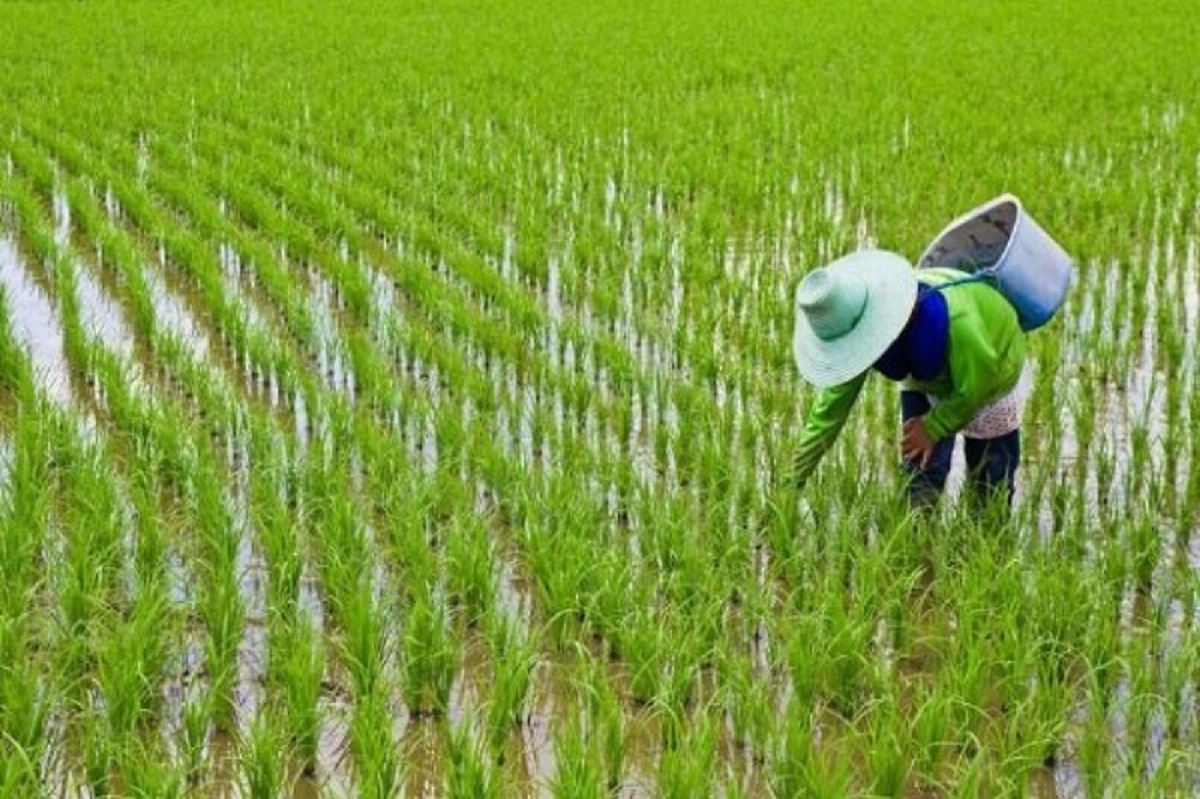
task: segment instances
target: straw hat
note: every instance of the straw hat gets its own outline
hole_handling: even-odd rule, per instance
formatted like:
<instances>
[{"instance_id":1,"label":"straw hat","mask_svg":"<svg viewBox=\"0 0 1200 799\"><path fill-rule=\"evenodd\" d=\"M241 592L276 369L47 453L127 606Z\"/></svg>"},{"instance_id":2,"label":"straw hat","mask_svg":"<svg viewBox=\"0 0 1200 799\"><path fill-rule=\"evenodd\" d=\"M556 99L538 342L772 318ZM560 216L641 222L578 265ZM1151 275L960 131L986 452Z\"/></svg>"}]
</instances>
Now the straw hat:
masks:
<instances>
[{"instance_id":1,"label":"straw hat","mask_svg":"<svg viewBox=\"0 0 1200 799\"><path fill-rule=\"evenodd\" d=\"M902 256L887 251L869 250L850 254L806 275L796 290L796 323L793 342L795 359L802 376L817 387L822 388L843 383L870 368L902 332L910 317L917 295L918 287L914 270Z\"/></svg>"}]
</instances>

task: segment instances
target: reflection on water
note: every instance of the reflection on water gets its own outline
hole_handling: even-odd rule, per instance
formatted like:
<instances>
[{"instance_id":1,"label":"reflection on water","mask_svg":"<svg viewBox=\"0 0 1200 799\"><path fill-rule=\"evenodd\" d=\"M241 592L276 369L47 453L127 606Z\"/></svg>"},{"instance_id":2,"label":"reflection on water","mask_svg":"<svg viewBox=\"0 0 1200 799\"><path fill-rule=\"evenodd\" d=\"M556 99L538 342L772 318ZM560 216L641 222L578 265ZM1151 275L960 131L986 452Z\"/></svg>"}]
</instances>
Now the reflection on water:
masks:
<instances>
[{"instance_id":1,"label":"reflection on water","mask_svg":"<svg viewBox=\"0 0 1200 799\"><path fill-rule=\"evenodd\" d=\"M112 301L103 287L88 269L80 267L76 272L76 281L83 327L88 332L98 336L105 346L124 358L131 359L133 355L133 336L118 305Z\"/></svg>"},{"instance_id":2,"label":"reflection on water","mask_svg":"<svg viewBox=\"0 0 1200 799\"><path fill-rule=\"evenodd\" d=\"M155 269L148 268L143 271L154 307L157 325L174 335L191 348L196 356L203 358L209 352L208 339L180 299L170 292L162 277Z\"/></svg>"},{"instance_id":3,"label":"reflection on water","mask_svg":"<svg viewBox=\"0 0 1200 799\"><path fill-rule=\"evenodd\" d=\"M59 317L51 301L32 280L22 266L16 246L10 238L0 238L0 285L3 289L14 334L18 342L28 351L35 379L48 397L62 407L69 405L71 392Z\"/></svg>"}]
</instances>

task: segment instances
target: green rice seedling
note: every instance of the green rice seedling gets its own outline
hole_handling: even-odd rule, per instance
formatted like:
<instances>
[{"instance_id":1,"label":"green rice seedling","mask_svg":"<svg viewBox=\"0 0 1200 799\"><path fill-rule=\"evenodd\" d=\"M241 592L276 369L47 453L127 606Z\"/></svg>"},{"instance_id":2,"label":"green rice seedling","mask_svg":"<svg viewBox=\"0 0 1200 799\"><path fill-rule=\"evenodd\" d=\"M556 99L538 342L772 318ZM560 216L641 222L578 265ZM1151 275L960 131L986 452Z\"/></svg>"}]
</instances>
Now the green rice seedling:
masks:
<instances>
[{"instance_id":1,"label":"green rice seedling","mask_svg":"<svg viewBox=\"0 0 1200 799\"><path fill-rule=\"evenodd\" d=\"M1194 759L1194 755L1190 750L1182 752L1168 746L1151 772L1147 780L1139 780L1149 794L1159 796L1175 795L1190 790L1193 784L1184 770L1189 758Z\"/></svg>"},{"instance_id":2,"label":"green rice seedling","mask_svg":"<svg viewBox=\"0 0 1200 799\"><path fill-rule=\"evenodd\" d=\"M764 526L764 536L774 555L780 562L791 563L799 557L798 544L800 539L795 532L801 528L799 507L800 497L791 482L790 475L785 473L774 493L767 501L767 516Z\"/></svg>"},{"instance_id":3,"label":"green rice seedling","mask_svg":"<svg viewBox=\"0 0 1200 799\"><path fill-rule=\"evenodd\" d=\"M143 584L166 585L166 569L168 545L168 535L165 523L156 506L159 488L152 466L145 471L135 471L131 476L129 488L137 528L135 558L137 572Z\"/></svg>"},{"instance_id":4,"label":"green rice seedling","mask_svg":"<svg viewBox=\"0 0 1200 799\"><path fill-rule=\"evenodd\" d=\"M1154 572L1161 558L1161 546L1160 531L1157 525L1151 517L1145 516L1129 527L1129 554L1132 560L1133 577L1139 590L1149 591L1152 584Z\"/></svg>"},{"instance_id":5,"label":"green rice seedling","mask_svg":"<svg viewBox=\"0 0 1200 799\"><path fill-rule=\"evenodd\" d=\"M133 737L140 727L149 723L156 713L161 681L166 673L169 652L167 638L170 627L170 612L164 595L151 587L142 589L128 618L117 620L101 645L97 658L97 683L102 695L110 733L116 740L124 741Z\"/></svg>"},{"instance_id":6,"label":"green rice seedling","mask_svg":"<svg viewBox=\"0 0 1200 799\"><path fill-rule=\"evenodd\" d=\"M958 795L969 796L1014 795L1020 793L1021 781L1007 770L1004 764L995 762L988 750L980 750L968 758L962 760L953 778L954 790Z\"/></svg>"},{"instance_id":7,"label":"green rice seedling","mask_svg":"<svg viewBox=\"0 0 1200 799\"><path fill-rule=\"evenodd\" d=\"M816 732L812 715L805 703L793 700L789 705L770 745L771 752L767 779L772 793L777 796L843 796L851 793L853 775L849 764L828 747L817 748L815 741Z\"/></svg>"},{"instance_id":8,"label":"green rice seedling","mask_svg":"<svg viewBox=\"0 0 1200 799\"><path fill-rule=\"evenodd\" d=\"M397 795L403 783L402 763L392 732L392 719L384 697L377 693L359 697L350 726L350 749L353 756L357 790L362 796L383 799Z\"/></svg>"},{"instance_id":9,"label":"green rice seedling","mask_svg":"<svg viewBox=\"0 0 1200 799\"><path fill-rule=\"evenodd\" d=\"M339 480L325 490L329 492L323 499L323 517L314 521L321 535L321 576L324 587L330 596L331 609L336 617L343 613L341 605L357 594L369 591L370 572L366 567L371 558L364 522L359 518L349 487Z\"/></svg>"},{"instance_id":10,"label":"green rice seedling","mask_svg":"<svg viewBox=\"0 0 1200 799\"><path fill-rule=\"evenodd\" d=\"M288 772L290 754L286 736L273 714L260 712L252 721L244 738L240 743L240 766L239 785L243 794L254 799L271 799L288 793L291 781Z\"/></svg>"},{"instance_id":11,"label":"green rice seedling","mask_svg":"<svg viewBox=\"0 0 1200 799\"><path fill-rule=\"evenodd\" d=\"M282 701L288 739L291 743L303 774L310 776L315 774L322 717L319 705L325 666L324 649L310 622L298 620L286 629L279 647L280 655L279 693ZM276 646L270 650L276 652Z\"/></svg>"},{"instance_id":12,"label":"green rice seedling","mask_svg":"<svg viewBox=\"0 0 1200 799\"><path fill-rule=\"evenodd\" d=\"M243 602L236 579L228 570L211 575L202 600L201 612L206 621L204 645L206 666L211 686L212 719L219 729L231 731L236 711L235 690L237 675L237 657L244 625Z\"/></svg>"},{"instance_id":13,"label":"green rice seedling","mask_svg":"<svg viewBox=\"0 0 1200 799\"><path fill-rule=\"evenodd\" d=\"M1156 686L1155 663L1151 651L1152 645L1146 634L1135 634L1128 643L1127 665L1128 697L1126 705L1126 723L1128 747L1132 757L1140 758L1144 764L1148 742L1151 734L1151 723L1154 709L1158 701Z\"/></svg>"},{"instance_id":14,"label":"green rice seedling","mask_svg":"<svg viewBox=\"0 0 1200 799\"><path fill-rule=\"evenodd\" d=\"M239 542L239 534L231 518L225 487L218 477L222 468L212 451L207 446L198 446L191 455L187 480L190 490L189 502L190 520L195 525L202 554L215 572L222 573L233 569L236 562Z\"/></svg>"},{"instance_id":15,"label":"green rice seedling","mask_svg":"<svg viewBox=\"0 0 1200 799\"><path fill-rule=\"evenodd\" d=\"M67 516L67 539L64 549L63 609L68 632L80 635L96 612L117 603L122 551L121 516L117 504L117 495L106 465L100 459L103 453L91 446L81 446L75 439L75 432L60 427L54 437L59 440L54 446L56 463L64 470L63 490L71 500L71 510Z\"/></svg>"},{"instance_id":16,"label":"green rice seedling","mask_svg":"<svg viewBox=\"0 0 1200 799\"><path fill-rule=\"evenodd\" d=\"M467 612L468 623L478 623L492 612L495 601L498 579L497 575L495 546L484 521L477 517L456 515L450 524L445 536L445 559L447 595L450 601L460 604Z\"/></svg>"},{"instance_id":17,"label":"green rice seedling","mask_svg":"<svg viewBox=\"0 0 1200 799\"><path fill-rule=\"evenodd\" d=\"M1111 782L1110 766L1112 761L1112 736L1106 706L1094 701L1089 704L1088 711L1077 749L1077 755L1083 782L1089 793L1102 792Z\"/></svg>"},{"instance_id":18,"label":"green rice seedling","mask_svg":"<svg viewBox=\"0 0 1200 799\"><path fill-rule=\"evenodd\" d=\"M431 595L427 594L416 598L403 622L401 638L401 682L406 705L414 715L443 713L447 708L453 679L458 667L459 650L446 621L444 607Z\"/></svg>"},{"instance_id":19,"label":"green rice seedling","mask_svg":"<svg viewBox=\"0 0 1200 799\"><path fill-rule=\"evenodd\" d=\"M393 553L393 559L396 564L398 581L407 598L410 602L437 581L438 568L435 551L431 545L427 532L428 521L431 517L431 507L434 500L433 486L419 478L415 478L405 491L392 495L384 530Z\"/></svg>"},{"instance_id":20,"label":"green rice seedling","mask_svg":"<svg viewBox=\"0 0 1200 799\"><path fill-rule=\"evenodd\" d=\"M447 735L446 748L449 766L446 787L446 796L453 797L491 799L502 795L500 783L489 758L486 748L477 738L466 721L450 725Z\"/></svg>"},{"instance_id":21,"label":"green rice seedling","mask_svg":"<svg viewBox=\"0 0 1200 799\"><path fill-rule=\"evenodd\" d=\"M373 693L383 684L388 653L386 617L373 598L369 582L360 579L358 586L350 590L340 603L339 616L344 633L342 659L349 673L354 696L365 696Z\"/></svg>"},{"instance_id":22,"label":"green rice seedling","mask_svg":"<svg viewBox=\"0 0 1200 799\"><path fill-rule=\"evenodd\" d=\"M1104 707L1108 707L1120 670L1118 628L1115 610L1105 607L1106 603L1098 600L1099 607L1091 613L1088 619L1083 650L1089 680L1092 684L1091 695L1093 699Z\"/></svg>"},{"instance_id":23,"label":"green rice seedling","mask_svg":"<svg viewBox=\"0 0 1200 799\"><path fill-rule=\"evenodd\" d=\"M704 668L712 668L716 650L722 637L728 609L723 589L715 577L709 579L710 585L699 589L683 603L673 603L673 613L689 621L684 627L687 633L676 652L686 653L695 665Z\"/></svg>"},{"instance_id":24,"label":"green rice seedling","mask_svg":"<svg viewBox=\"0 0 1200 799\"><path fill-rule=\"evenodd\" d=\"M1144 758L1140 756L1130 758L1126 765L1127 771L1112 783L1116 786L1114 793L1122 796L1129 797L1144 795L1145 767Z\"/></svg>"},{"instance_id":25,"label":"green rice seedling","mask_svg":"<svg viewBox=\"0 0 1200 799\"><path fill-rule=\"evenodd\" d=\"M1002 611L1006 614L996 639L995 644L1001 656L1000 663L993 670L995 682L993 699L998 702L1001 710L1006 714L1014 712L1018 706L1028 702L1031 694L1030 684L1039 670L1039 659L1043 642L1036 631L1019 628L1015 622L1020 610L1015 604Z\"/></svg>"},{"instance_id":26,"label":"green rice seedling","mask_svg":"<svg viewBox=\"0 0 1200 799\"><path fill-rule=\"evenodd\" d=\"M631 567L626 553L606 548L597 556L594 574L594 592L590 594L584 613L589 629L601 638L599 645L611 648L619 641L626 612L633 602L630 597Z\"/></svg>"},{"instance_id":27,"label":"green rice seedling","mask_svg":"<svg viewBox=\"0 0 1200 799\"><path fill-rule=\"evenodd\" d=\"M99 618L108 604L103 594L106 568L104 563L114 557L115 542L91 535L91 520L79 520L74 533L70 534L61 566L61 576L57 590L61 611L61 645L57 648L60 667L69 680L80 688L94 658L90 643L93 639L91 628L101 622Z\"/></svg>"},{"instance_id":28,"label":"green rice seedling","mask_svg":"<svg viewBox=\"0 0 1200 799\"><path fill-rule=\"evenodd\" d=\"M32 641L19 627L22 618L13 616L0 620L0 634L5 654L13 657L0 668L0 729L3 733L3 744L0 749L4 762L4 776L7 784L32 787L39 784L43 759L49 744L47 732L54 695L51 691L51 684L35 659L31 646Z\"/></svg>"},{"instance_id":29,"label":"green rice seedling","mask_svg":"<svg viewBox=\"0 0 1200 799\"><path fill-rule=\"evenodd\" d=\"M1126 478L1125 493L1132 501L1147 500L1147 495L1156 478L1154 474L1151 458L1150 431L1148 425L1139 422L1133 425L1130 431L1130 460ZM1148 535L1155 531L1146 519L1139 527L1144 528L1140 531L1144 535Z\"/></svg>"},{"instance_id":30,"label":"green rice seedling","mask_svg":"<svg viewBox=\"0 0 1200 799\"><path fill-rule=\"evenodd\" d=\"M523 543L538 596L546 618L545 631L555 648L566 651L578 637L583 607L580 599L591 595L587 587L589 581L588 577L593 565L592 547L583 535L566 528L560 528L554 531L529 527L522 532Z\"/></svg>"},{"instance_id":31,"label":"green rice seedling","mask_svg":"<svg viewBox=\"0 0 1200 799\"><path fill-rule=\"evenodd\" d=\"M915 751L914 768L918 784L937 790L943 777L943 768L951 754L954 746L954 715L952 705L956 699L935 684L920 690L914 700L914 711L911 720L911 731L912 745Z\"/></svg>"},{"instance_id":32,"label":"green rice seedling","mask_svg":"<svg viewBox=\"0 0 1200 799\"><path fill-rule=\"evenodd\" d=\"M672 654L664 665L665 673L662 677L659 695L655 697L654 708L659 715L664 744L668 747L676 746L691 723L688 710L694 695L700 668L696 641L686 634L677 634L670 645Z\"/></svg>"},{"instance_id":33,"label":"green rice seedling","mask_svg":"<svg viewBox=\"0 0 1200 799\"><path fill-rule=\"evenodd\" d=\"M1131 693L1128 698L1126 709L1126 734L1123 764L1126 774L1137 781L1150 772L1151 762L1150 750L1151 740L1151 724L1157 704L1157 697L1147 694Z\"/></svg>"},{"instance_id":34,"label":"green rice seedling","mask_svg":"<svg viewBox=\"0 0 1200 799\"><path fill-rule=\"evenodd\" d=\"M712 795L715 787L716 745L716 732L714 724L705 712L697 712L676 746L667 746L663 751L659 764L658 791L663 797L691 797Z\"/></svg>"},{"instance_id":35,"label":"green rice seedling","mask_svg":"<svg viewBox=\"0 0 1200 799\"><path fill-rule=\"evenodd\" d=\"M1025 699L1010 707L1004 720L1004 729L999 751L1007 774L1021 782L1035 769L1051 762L1058 749L1066 722L1062 688L1050 687L1034 691Z\"/></svg>"},{"instance_id":36,"label":"green rice seedling","mask_svg":"<svg viewBox=\"0 0 1200 799\"><path fill-rule=\"evenodd\" d=\"M603 763L609 791L614 792L619 790L623 778L626 759L626 722L621 699L608 678L607 670L603 661L589 658L585 661L580 688L590 721L589 733L594 745L598 746Z\"/></svg>"},{"instance_id":37,"label":"green rice seedling","mask_svg":"<svg viewBox=\"0 0 1200 799\"><path fill-rule=\"evenodd\" d=\"M549 782L550 793L555 797L589 799L600 799L609 795L604 766L593 747L589 746L589 740L583 720L577 711L572 711L569 718L558 724L554 739L555 771Z\"/></svg>"},{"instance_id":38,"label":"green rice seedling","mask_svg":"<svg viewBox=\"0 0 1200 799\"><path fill-rule=\"evenodd\" d=\"M80 734L80 757L84 780L88 789L94 796L109 796L113 789L115 760L118 744L107 733L99 716L93 712L87 712L82 715Z\"/></svg>"},{"instance_id":39,"label":"green rice seedling","mask_svg":"<svg viewBox=\"0 0 1200 799\"><path fill-rule=\"evenodd\" d=\"M129 742L120 747L116 757L116 771L123 786L123 793L137 799L182 799L186 795L184 778L178 765L171 763L158 747L138 742Z\"/></svg>"},{"instance_id":40,"label":"green rice seedling","mask_svg":"<svg viewBox=\"0 0 1200 799\"><path fill-rule=\"evenodd\" d=\"M1180 636L1180 640L1175 648L1162 655L1163 661L1160 668L1162 684L1163 711L1165 715L1166 734L1173 740L1178 741L1184 738L1184 717L1186 705L1185 697L1189 683L1196 670L1195 655L1196 646L1193 642L1195 635L1194 629L1187 629ZM1166 633L1159 633L1164 638Z\"/></svg>"},{"instance_id":41,"label":"green rice seedling","mask_svg":"<svg viewBox=\"0 0 1200 799\"><path fill-rule=\"evenodd\" d=\"M491 694L486 707L486 721L487 739L494 753L502 762L505 743L514 729L524 721L530 696L533 674L537 664L536 645L517 623L502 615L495 615L489 623L488 639L492 666Z\"/></svg>"},{"instance_id":42,"label":"green rice seedling","mask_svg":"<svg viewBox=\"0 0 1200 799\"><path fill-rule=\"evenodd\" d=\"M180 765L187 784L193 787L199 784L202 776L214 714L212 693L206 691L191 694L184 700L181 715L181 721L176 743Z\"/></svg>"},{"instance_id":43,"label":"green rice seedling","mask_svg":"<svg viewBox=\"0 0 1200 799\"><path fill-rule=\"evenodd\" d=\"M1094 382L1085 380L1079 392L1073 395L1071 405L1073 426L1078 450L1078 459L1075 465L1077 487L1082 484L1089 461L1089 454L1095 439L1096 427L1097 392Z\"/></svg>"},{"instance_id":44,"label":"green rice seedling","mask_svg":"<svg viewBox=\"0 0 1200 799\"><path fill-rule=\"evenodd\" d=\"M664 674L667 666L669 641L659 619L650 609L643 606L635 608L627 618L618 643L618 648L629 670L630 690L635 701L647 705L663 694Z\"/></svg>"},{"instance_id":45,"label":"green rice seedling","mask_svg":"<svg viewBox=\"0 0 1200 799\"><path fill-rule=\"evenodd\" d=\"M1185 619L1192 619L1197 609L1197 592L1195 582L1185 558L1176 556L1170 574L1170 592L1174 601L1178 602L1181 617ZM1183 532L1185 528L1177 526L1176 540L1177 544L1187 539L1187 534Z\"/></svg>"},{"instance_id":46,"label":"green rice seedling","mask_svg":"<svg viewBox=\"0 0 1200 799\"><path fill-rule=\"evenodd\" d=\"M263 548L267 567L267 604L272 611L288 619L293 617L298 602L303 564L302 550L296 528L285 507L282 499L272 485L264 485L254 494L252 512L256 518L257 538Z\"/></svg>"},{"instance_id":47,"label":"green rice seedling","mask_svg":"<svg viewBox=\"0 0 1200 799\"><path fill-rule=\"evenodd\" d=\"M871 664L866 660L874 627L857 611L847 611L840 596L834 595L826 599L817 611L801 615L793 622L796 626L787 632L790 671L794 689L801 703L811 703L820 698L826 699L842 712L852 716L859 698L872 682Z\"/></svg>"},{"instance_id":48,"label":"green rice seedling","mask_svg":"<svg viewBox=\"0 0 1200 799\"><path fill-rule=\"evenodd\" d=\"M885 692L868 711L867 723L869 727L864 742L867 748L866 759L871 777L871 795L895 797L903 795L907 786L911 770L911 744L907 721L900 716L896 696Z\"/></svg>"},{"instance_id":49,"label":"green rice seedling","mask_svg":"<svg viewBox=\"0 0 1200 799\"><path fill-rule=\"evenodd\" d=\"M764 740L763 732L769 726L771 713L769 689L756 677L752 652L744 651L733 636L727 636L716 652L715 665L719 688L717 702L728 715L731 722L733 741L740 746L747 747Z\"/></svg>"},{"instance_id":50,"label":"green rice seedling","mask_svg":"<svg viewBox=\"0 0 1200 799\"><path fill-rule=\"evenodd\" d=\"M9 744L0 749L0 787L11 795L22 795L36 791L40 783L40 768L38 763L30 752L14 744Z\"/></svg>"},{"instance_id":51,"label":"green rice seedling","mask_svg":"<svg viewBox=\"0 0 1200 799\"><path fill-rule=\"evenodd\" d=\"M32 387L32 375L26 354L12 334L12 299L10 290L4 289L0 295L0 317L3 321L5 334L0 337L0 364L3 368L3 376L0 386L4 388L7 395L18 398L25 408L33 410L38 401ZM19 443L22 424L41 423L37 414L30 413L18 416L15 427L15 444Z\"/></svg>"},{"instance_id":52,"label":"green rice seedling","mask_svg":"<svg viewBox=\"0 0 1200 799\"><path fill-rule=\"evenodd\" d=\"M1068 679L1067 664L1082 651L1088 636L1088 619L1092 612L1101 612L1100 608L1092 609L1097 604L1092 580L1067 566L1079 556L1070 543L1064 543L1047 551L1047 563L1034 565L1033 600L1026 612L1029 624L1043 636L1040 653L1042 666L1039 670L1050 680L1057 682Z\"/></svg>"},{"instance_id":53,"label":"green rice seedling","mask_svg":"<svg viewBox=\"0 0 1200 799\"><path fill-rule=\"evenodd\" d=\"M719 785L720 794L727 799L746 799L755 794L746 786L747 779L736 774L730 773Z\"/></svg>"},{"instance_id":54,"label":"green rice seedling","mask_svg":"<svg viewBox=\"0 0 1200 799\"><path fill-rule=\"evenodd\" d=\"M13 587L0 597L4 602L5 618L16 620L24 617L33 588L39 580L43 568L41 546L50 515L53 485L45 424L38 413L18 414L13 437L13 451L9 467L9 483L4 495L4 515L2 563L7 583ZM0 335L0 348L5 338Z\"/></svg>"}]
</instances>

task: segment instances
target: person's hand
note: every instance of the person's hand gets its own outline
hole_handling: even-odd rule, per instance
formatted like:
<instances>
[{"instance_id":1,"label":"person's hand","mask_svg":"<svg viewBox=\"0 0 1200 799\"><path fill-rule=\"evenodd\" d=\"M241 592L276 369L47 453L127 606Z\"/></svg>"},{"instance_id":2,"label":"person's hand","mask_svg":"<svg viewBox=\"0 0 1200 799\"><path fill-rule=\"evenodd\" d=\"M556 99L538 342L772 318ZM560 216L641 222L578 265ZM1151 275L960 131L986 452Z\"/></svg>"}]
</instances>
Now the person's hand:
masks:
<instances>
[{"instance_id":1,"label":"person's hand","mask_svg":"<svg viewBox=\"0 0 1200 799\"><path fill-rule=\"evenodd\" d=\"M929 434L924 424L922 417L915 417L904 422L901 446L902 456L905 461L916 463L922 469L926 469L933 454L936 442Z\"/></svg>"}]
</instances>

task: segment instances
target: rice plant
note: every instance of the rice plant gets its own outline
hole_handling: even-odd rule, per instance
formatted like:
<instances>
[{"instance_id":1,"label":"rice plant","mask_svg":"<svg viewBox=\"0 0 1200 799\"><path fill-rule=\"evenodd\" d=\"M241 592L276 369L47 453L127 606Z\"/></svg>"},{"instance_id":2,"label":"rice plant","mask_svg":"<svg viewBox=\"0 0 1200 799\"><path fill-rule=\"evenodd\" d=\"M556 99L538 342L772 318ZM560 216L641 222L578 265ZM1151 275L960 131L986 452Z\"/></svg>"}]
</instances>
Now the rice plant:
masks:
<instances>
[{"instance_id":1,"label":"rice plant","mask_svg":"<svg viewBox=\"0 0 1200 799\"><path fill-rule=\"evenodd\" d=\"M242 745L240 785L244 795L257 798L274 797L285 793L290 789L288 748L277 722L268 715L261 714L253 721Z\"/></svg>"},{"instance_id":2,"label":"rice plant","mask_svg":"<svg viewBox=\"0 0 1200 799\"><path fill-rule=\"evenodd\" d=\"M1086 793L1196 794L1197 578L1200 262L1194 15L1165 0L1139 6L945 3L931 16L905 5L749 7L703 0L671 0L654 8L545 3L394 9L369 1L334 10L303 4L177 9L9 4L0 40L0 794L344 793L774 795L1020 794L1079 776ZM905 505L895 391L870 379L817 474L800 489L794 459L815 393L800 380L793 355L796 286L809 271L855 249L887 248L914 262L948 219L1000 192L1013 192L1075 259L1074 281L1055 320L1025 339L1032 380L1012 513L974 491L957 455L941 505L915 515Z\"/></svg>"}]
</instances>

